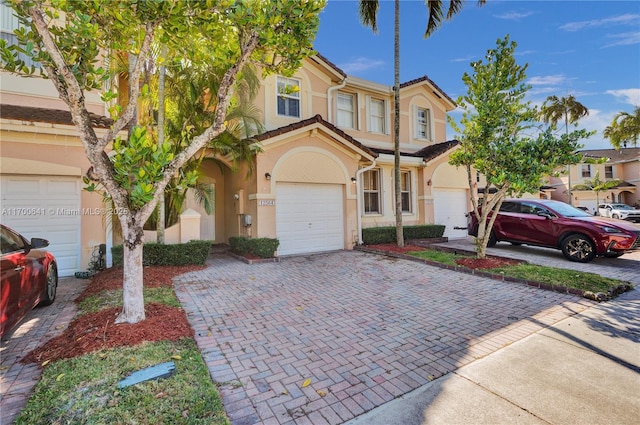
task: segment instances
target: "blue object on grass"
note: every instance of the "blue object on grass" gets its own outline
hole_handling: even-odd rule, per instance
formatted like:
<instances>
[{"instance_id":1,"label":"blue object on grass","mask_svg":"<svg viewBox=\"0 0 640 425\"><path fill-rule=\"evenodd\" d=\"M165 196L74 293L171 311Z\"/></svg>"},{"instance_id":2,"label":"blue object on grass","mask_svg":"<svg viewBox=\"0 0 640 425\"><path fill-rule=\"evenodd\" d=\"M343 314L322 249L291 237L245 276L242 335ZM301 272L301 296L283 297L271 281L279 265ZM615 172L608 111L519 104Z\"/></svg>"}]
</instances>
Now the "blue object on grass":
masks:
<instances>
[{"instance_id":1,"label":"blue object on grass","mask_svg":"<svg viewBox=\"0 0 640 425\"><path fill-rule=\"evenodd\" d=\"M166 362L134 372L126 378L120 381L117 386L119 388L123 388L140 383L145 381L170 377L175 371L175 362Z\"/></svg>"}]
</instances>

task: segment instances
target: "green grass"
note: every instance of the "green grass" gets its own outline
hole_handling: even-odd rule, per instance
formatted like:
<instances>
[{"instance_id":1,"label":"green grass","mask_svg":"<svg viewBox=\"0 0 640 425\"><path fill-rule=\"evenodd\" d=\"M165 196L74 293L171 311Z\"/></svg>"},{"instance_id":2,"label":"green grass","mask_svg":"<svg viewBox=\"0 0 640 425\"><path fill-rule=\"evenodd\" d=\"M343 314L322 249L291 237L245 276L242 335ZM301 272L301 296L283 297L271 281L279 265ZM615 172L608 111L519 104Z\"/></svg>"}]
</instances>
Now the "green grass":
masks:
<instances>
[{"instance_id":1,"label":"green grass","mask_svg":"<svg viewBox=\"0 0 640 425\"><path fill-rule=\"evenodd\" d=\"M597 274L530 264L520 264L517 265L487 270L493 273L548 284L562 286L596 293L599 292L606 292L611 288L623 284L629 284L627 282L601 276ZM416 257L426 259L448 265L456 265L455 260L462 258L471 256L467 254L457 254L434 250L424 250L426 251L412 252L408 254Z\"/></svg>"},{"instance_id":2,"label":"green grass","mask_svg":"<svg viewBox=\"0 0 640 425\"><path fill-rule=\"evenodd\" d=\"M94 313L106 308L122 306L123 292L120 288L119 290L105 291L95 295L90 296L78 303L78 314ZM174 307L180 307L180 304L175 295L172 288L168 287L159 287L157 288L145 288L143 291L145 303L159 303Z\"/></svg>"},{"instance_id":3,"label":"green grass","mask_svg":"<svg viewBox=\"0 0 640 425\"><path fill-rule=\"evenodd\" d=\"M175 342L145 343L137 346L102 351L71 359L54 362L45 368L41 379L27 405L16 420L16 424L53 424L72 423L95 424L229 424L219 395L210 378L209 374L195 343L192 339L186 338ZM144 382L124 389L117 389L117 383L131 373L140 369L167 361L175 361L176 370L170 378Z\"/></svg>"}]
</instances>

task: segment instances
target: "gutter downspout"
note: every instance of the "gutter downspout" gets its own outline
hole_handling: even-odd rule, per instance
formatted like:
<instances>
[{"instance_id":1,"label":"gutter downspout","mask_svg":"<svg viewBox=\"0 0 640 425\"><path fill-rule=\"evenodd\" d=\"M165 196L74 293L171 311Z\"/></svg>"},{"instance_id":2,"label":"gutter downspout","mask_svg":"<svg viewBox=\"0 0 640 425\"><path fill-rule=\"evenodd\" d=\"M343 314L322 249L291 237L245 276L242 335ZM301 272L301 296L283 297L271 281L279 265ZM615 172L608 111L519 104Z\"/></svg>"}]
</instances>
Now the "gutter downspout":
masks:
<instances>
[{"instance_id":1,"label":"gutter downspout","mask_svg":"<svg viewBox=\"0 0 640 425\"><path fill-rule=\"evenodd\" d=\"M326 120L331 123L333 123L332 112L332 92L333 92L345 87L345 86L347 82L345 77L340 84L335 86L330 86L327 90L327 115Z\"/></svg>"},{"instance_id":2,"label":"gutter downspout","mask_svg":"<svg viewBox=\"0 0 640 425\"><path fill-rule=\"evenodd\" d=\"M361 177L363 173L372 169L376 166L376 159L374 159L371 165L364 168L359 169L356 173L357 211L357 218L358 240L358 244L361 245L363 244L362 235L362 212L363 208L362 203L362 197L360 197Z\"/></svg>"}]
</instances>

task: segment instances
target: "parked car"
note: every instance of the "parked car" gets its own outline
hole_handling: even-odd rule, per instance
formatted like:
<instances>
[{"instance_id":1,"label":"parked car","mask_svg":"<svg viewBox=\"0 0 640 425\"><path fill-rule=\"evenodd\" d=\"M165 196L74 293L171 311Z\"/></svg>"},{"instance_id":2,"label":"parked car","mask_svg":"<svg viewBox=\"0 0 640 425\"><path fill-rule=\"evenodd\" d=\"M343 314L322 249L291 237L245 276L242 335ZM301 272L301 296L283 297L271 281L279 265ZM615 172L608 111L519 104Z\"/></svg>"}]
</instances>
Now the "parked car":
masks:
<instances>
[{"instance_id":1,"label":"parked car","mask_svg":"<svg viewBox=\"0 0 640 425\"><path fill-rule=\"evenodd\" d=\"M507 241L517 245L525 244L560 249L568 260L587 263L597 256L618 257L629 251L640 250L640 226L615 219L594 216L562 202L551 200L507 199L502 204L491 231L488 246L492 246L501 241ZM471 212L468 216L468 233L473 236L477 236L478 224L475 214Z\"/></svg>"},{"instance_id":2,"label":"parked car","mask_svg":"<svg viewBox=\"0 0 640 425\"><path fill-rule=\"evenodd\" d=\"M30 241L5 225L0 225L1 296L0 301L0 337L2 336L18 323L29 311L37 305L49 305L54 302L58 283L57 262L52 253L42 249L50 245L47 240L33 237Z\"/></svg>"},{"instance_id":3,"label":"parked car","mask_svg":"<svg viewBox=\"0 0 640 425\"><path fill-rule=\"evenodd\" d=\"M607 217L635 222L640 223L640 209L636 209L626 204L618 203L604 203L598 205L598 214L603 217Z\"/></svg>"}]
</instances>

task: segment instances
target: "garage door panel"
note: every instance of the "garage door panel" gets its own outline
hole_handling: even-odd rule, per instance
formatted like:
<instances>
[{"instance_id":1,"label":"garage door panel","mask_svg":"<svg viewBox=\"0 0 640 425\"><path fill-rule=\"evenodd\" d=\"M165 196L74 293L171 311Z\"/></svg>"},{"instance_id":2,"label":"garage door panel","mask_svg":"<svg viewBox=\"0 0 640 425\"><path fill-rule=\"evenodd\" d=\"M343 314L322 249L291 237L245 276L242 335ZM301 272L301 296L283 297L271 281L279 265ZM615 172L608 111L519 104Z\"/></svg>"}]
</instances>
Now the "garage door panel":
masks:
<instances>
[{"instance_id":1,"label":"garage door panel","mask_svg":"<svg viewBox=\"0 0 640 425\"><path fill-rule=\"evenodd\" d=\"M282 183L277 185L276 229L280 245L278 251L279 255L285 255L318 252L340 249L344 249L343 194L342 185L310 184L288 184Z\"/></svg>"},{"instance_id":2,"label":"garage door panel","mask_svg":"<svg viewBox=\"0 0 640 425\"><path fill-rule=\"evenodd\" d=\"M466 190L444 189L433 190L435 223L436 224L446 225L444 236L452 239L465 238L467 234L466 226L467 200Z\"/></svg>"},{"instance_id":3,"label":"garage door panel","mask_svg":"<svg viewBox=\"0 0 640 425\"><path fill-rule=\"evenodd\" d=\"M28 176L17 176L3 175L1 179L2 197L2 214L0 218L2 223L16 230L28 238L37 237L47 239L51 244L46 248L53 253L57 260L60 276L69 276L80 269L81 223L80 188L80 179L72 177Z\"/></svg>"}]
</instances>

